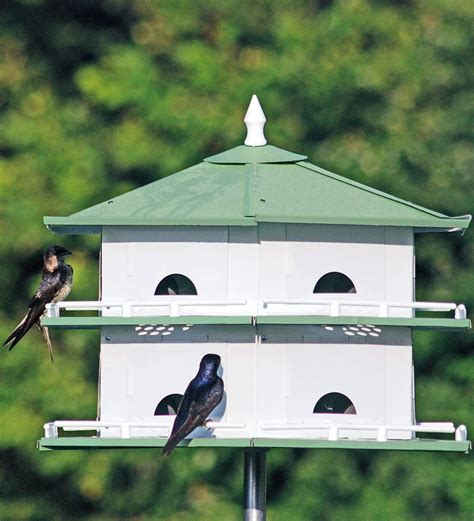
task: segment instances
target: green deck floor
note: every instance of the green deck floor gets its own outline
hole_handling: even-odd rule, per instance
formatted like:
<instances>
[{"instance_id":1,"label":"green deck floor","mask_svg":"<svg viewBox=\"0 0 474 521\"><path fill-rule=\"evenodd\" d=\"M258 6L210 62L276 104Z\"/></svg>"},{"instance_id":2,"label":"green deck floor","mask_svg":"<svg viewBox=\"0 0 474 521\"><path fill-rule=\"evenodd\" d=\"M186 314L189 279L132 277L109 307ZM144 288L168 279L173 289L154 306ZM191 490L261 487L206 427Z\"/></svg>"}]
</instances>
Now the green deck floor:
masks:
<instances>
[{"instance_id":1,"label":"green deck floor","mask_svg":"<svg viewBox=\"0 0 474 521\"><path fill-rule=\"evenodd\" d=\"M245 438L237 439L196 438L181 442L177 447L236 447L283 448L315 448L385 450L434 451L462 452L467 454L471 448L470 441L441 440L433 439L395 440L385 442L357 440L341 440L333 441L318 439L289 439L267 438ZM145 448L159 448L164 446L167 440L166 438L101 438L89 436L91 437L71 437L41 438L38 442L38 447L40 451L55 450L71 450Z\"/></svg>"}]
</instances>

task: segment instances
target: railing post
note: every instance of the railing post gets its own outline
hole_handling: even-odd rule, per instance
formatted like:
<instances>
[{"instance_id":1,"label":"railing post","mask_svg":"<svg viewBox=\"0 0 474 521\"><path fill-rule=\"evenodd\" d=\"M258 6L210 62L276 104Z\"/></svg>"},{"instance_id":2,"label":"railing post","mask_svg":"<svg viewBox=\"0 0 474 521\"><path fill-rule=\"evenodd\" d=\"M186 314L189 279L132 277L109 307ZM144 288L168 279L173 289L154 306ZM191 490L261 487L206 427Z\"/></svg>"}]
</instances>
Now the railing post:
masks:
<instances>
[{"instance_id":1,"label":"railing post","mask_svg":"<svg viewBox=\"0 0 474 521\"><path fill-rule=\"evenodd\" d=\"M455 440L458 441L466 441L467 439L467 429L465 425L460 425L456 428L455 433Z\"/></svg>"},{"instance_id":2,"label":"railing post","mask_svg":"<svg viewBox=\"0 0 474 521\"><path fill-rule=\"evenodd\" d=\"M377 431L377 441L382 442L388 441L387 440L387 431L385 427L379 427Z\"/></svg>"},{"instance_id":3,"label":"railing post","mask_svg":"<svg viewBox=\"0 0 474 521\"><path fill-rule=\"evenodd\" d=\"M59 312L59 308L56 304L52 303L48 303L50 304L46 304L47 317L52 318L57 318L60 316Z\"/></svg>"},{"instance_id":4,"label":"railing post","mask_svg":"<svg viewBox=\"0 0 474 521\"><path fill-rule=\"evenodd\" d=\"M175 303L171 303L169 307L170 315L170 317L179 317L180 315L180 307L179 309L180 304L176 302Z\"/></svg>"},{"instance_id":5,"label":"railing post","mask_svg":"<svg viewBox=\"0 0 474 521\"><path fill-rule=\"evenodd\" d=\"M330 316L334 317L338 317L340 314L340 306L339 302L335 301L332 301L330 305Z\"/></svg>"},{"instance_id":6,"label":"railing post","mask_svg":"<svg viewBox=\"0 0 474 521\"><path fill-rule=\"evenodd\" d=\"M455 309L455 319L466 319L467 315L466 307L462 304L459 304Z\"/></svg>"},{"instance_id":7,"label":"railing post","mask_svg":"<svg viewBox=\"0 0 474 521\"><path fill-rule=\"evenodd\" d=\"M244 521L266 521L266 455L267 449L248 448L244 452Z\"/></svg>"},{"instance_id":8,"label":"railing post","mask_svg":"<svg viewBox=\"0 0 474 521\"><path fill-rule=\"evenodd\" d=\"M54 422L49 422L44 425L44 430L46 439L47 438L57 438L58 436L58 430Z\"/></svg>"}]
</instances>

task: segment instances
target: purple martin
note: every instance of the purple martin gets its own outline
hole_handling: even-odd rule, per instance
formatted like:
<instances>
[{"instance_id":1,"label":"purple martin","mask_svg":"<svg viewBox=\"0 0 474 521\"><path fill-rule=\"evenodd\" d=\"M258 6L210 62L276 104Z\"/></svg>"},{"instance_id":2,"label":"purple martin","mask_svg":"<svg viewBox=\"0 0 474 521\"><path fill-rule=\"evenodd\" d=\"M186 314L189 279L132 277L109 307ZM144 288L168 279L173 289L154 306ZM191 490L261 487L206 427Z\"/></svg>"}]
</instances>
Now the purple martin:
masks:
<instances>
[{"instance_id":1,"label":"purple martin","mask_svg":"<svg viewBox=\"0 0 474 521\"><path fill-rule=\"evenodd\" d=\"M48 329L40 325L40 319L46 312L46 304L53 303L64 300L68 295L72 287L73 275L73 270L71 266L65 263L65 257L72 253L60 246L51 246L44 253L43 269L41 281L38 289L35 293L30 302L26 315L5 341L2 345L6 346L10 343L9 351L18 343L34 324L37 324L41 331L46 342L51 359L53 361L52 345L50 341Z\"/></svg>"},{"instance_id":2,"label":"purple martin","mask_svg":"<svg viewBox=\"0 0 474 521\"><path fill-rule=\"evenodd\" d=\"M189 384L182 398L172 430L171 435L163 449L163 454L169 455L179 442L182 440L196 428L205 425L209 415L222 400L224 393L224 385L223 381L217 374L221 359L219 355L213 354L206 354L201 360L199 369L197 375Z\"/></svg>"}]
</instances>

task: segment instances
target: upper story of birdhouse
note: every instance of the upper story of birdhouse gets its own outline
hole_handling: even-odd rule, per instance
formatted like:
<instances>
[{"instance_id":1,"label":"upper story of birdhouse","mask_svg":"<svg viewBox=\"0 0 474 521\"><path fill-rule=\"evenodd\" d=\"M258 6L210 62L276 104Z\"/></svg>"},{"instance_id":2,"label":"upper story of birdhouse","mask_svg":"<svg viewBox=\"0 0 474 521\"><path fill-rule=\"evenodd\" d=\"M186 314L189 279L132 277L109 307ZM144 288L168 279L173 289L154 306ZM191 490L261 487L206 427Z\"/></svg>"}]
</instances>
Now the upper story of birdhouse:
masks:
<instances>
[{"instance_id":1,"label":"upper story of birdhouse","mask_svg":"<svg viewBox=\"0 0 474 521\"><path fill-rule=\"evenodd\" d=\"M102 314L112 316L194 315L219 313L230 316L362 316L414 318L416 309L455 311L457 319L465 319L465 310L454 303L415 303L414 233L464 230L469 226L470 216L450 217L397 198L323 169L308 162L307 157L266 144L264 133L265 117L255 95L246 114L247 136L245 144L207 158L200 164L67 217L45 217L45 224L54 231L65 233L102 233L101 275L101 301L121 304L104 307Z\"/></svg>"}]
</instances>

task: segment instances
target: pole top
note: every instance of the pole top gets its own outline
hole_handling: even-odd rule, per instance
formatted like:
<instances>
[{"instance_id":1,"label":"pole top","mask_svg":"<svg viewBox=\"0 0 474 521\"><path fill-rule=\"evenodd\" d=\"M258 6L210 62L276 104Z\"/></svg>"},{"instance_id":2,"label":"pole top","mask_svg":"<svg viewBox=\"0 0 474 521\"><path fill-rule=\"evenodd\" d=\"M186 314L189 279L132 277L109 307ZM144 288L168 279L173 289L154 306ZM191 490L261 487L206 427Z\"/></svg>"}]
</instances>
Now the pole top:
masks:
<instances>
[{"instance_id":1,"label":"pole top","mask_svg":"<svg viewBox=\"0 0 474 521\"><path fill-rule=\"evenodd\" d=\"M244 142L245 145L254 147L266 145L267 141L264 134L264 129L266 118L258 99L256 95L253 95L246 113L244 120L247 127L247 136Z\"/></svg>"}]
</instances>

